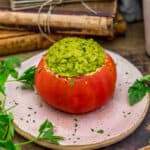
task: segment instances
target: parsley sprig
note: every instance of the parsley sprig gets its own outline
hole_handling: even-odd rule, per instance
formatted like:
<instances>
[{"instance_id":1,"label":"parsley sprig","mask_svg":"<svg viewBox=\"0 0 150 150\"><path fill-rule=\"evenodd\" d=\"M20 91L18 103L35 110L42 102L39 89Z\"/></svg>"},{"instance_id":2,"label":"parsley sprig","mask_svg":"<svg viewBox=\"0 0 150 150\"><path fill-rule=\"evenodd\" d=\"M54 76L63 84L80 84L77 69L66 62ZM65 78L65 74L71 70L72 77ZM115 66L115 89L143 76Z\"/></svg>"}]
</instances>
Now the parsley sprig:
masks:
<instances>
[{"instance_id":1,"label":"parsley sprig","mask_svg":"<svg viewBox=\"0 0 150 150\"><path fill-rule=\"evenodd\" d=\"M22 83L22 88L25 89L30 89L34 90L34 79L35 71L36 67L35 66L31 66L31 67L24 71L22 75L21 76L16 78L17 79L11 80L7 80L7 82L15 82L16 81Z\"/></svg>"},{"instance_id":2,"label":"parsley sprig","mask_svg":"<svg viewBox=\"0 0 150 150\"><path fill-rule=\"evenodd\" d=\"M59 144L59 140L63 139L63 137L59 136L55 136L54 133L54 125L50 122L48 120L44 120L46 121L40 126L39 131L38 139L40 140L44 140L43 139L48 141L54 144Z\"/></svg>"},{"instance_id":3,"label":"parsley sprig","mask_svg":"<svg viewBox=\"0 0 150 150\"><path fill-rule=\"evenodd\" d=\"M36 67L34 66L31 67L24 72L23 75L22 75L16 80L18 81L22 83L23 83L23 88L28 89L34 89L34 76Z\"/></svg>"},{"instance_id":4,"label":"parsley sprig","mask_svg":"<svg viewBox=\"0 0 150 150\"><path fill-rule=\"evenodd\" d=\"M41 140L45 140L50 142L54 144L59 144L59 141L63 139L63 137L59 136L55 136L54 133L54 125L50 122L47 120L44 121L41 125L39 129L39 133L38 136L28 141L23 142L19 143L13 143L14 131L13 123L12 121L14 120L11 120L11 129L6 131L4 127L3 132L7 131L9 133L6 135L12 135L13 133L13 136L8 136L10 137L6 138L0 136L0 148L3 148L7 150L21 150L21 146L29 144L33 142ZM3 119L7 121L7 119L5 118L9 117L9 115L5 115ZM5 133L1 133L1 135L5 135ZM9 124L6 125L9 126ZM3 122L5 122L4 120ZM1 125L0 127L1 129ZM11 130L12 128L12 132Z\"/></svg>"},{"instance_id":5,"label":"parsley sprig","mask_svg":"<svg viewBox=\"0 0 150 150\"><path fill-rule=\"evenodd\" d=\"M61 140L64 138L61 136L55 136L54 133L54 125L50 122L47 120L45 120L40 126L39 131L38 129L39 133L38 136L29 141L27 141L20 143L14 145L20 146L28 144L36 141L45 140L50 142L54 144L59 144L59 140Z\"/></svg>"},{"instance_id":6,"label":"parsley sprig","mask_svg":"<svg viewBox=\"0 0 150 150\"><path fill-rule=\"evenodd\" d=\"M16 69L14 68L16 67L20 67L21 63L19 59L15 57L11 57L6 60L1 62L0 63L0 94L1 92L4 96L5 94L5 83L8 82L17 81L22 83L24 88L27 89L33 89L34 85L34 76L36 67L34 66L31 67L24 71L24 72L20 77ZM13 80L7 81L7 80L9 76L11 76L15 79Z\"/></svg>"},{"instance_id":7,"label":"parsley sprig","mask_svg":"<svg viewBox=\"0 0 150 150\"><path fill-rule=\"evenodd\" d=\"M7 59L8 60L2 61L0 63L0 91L4 96L5 94L5 84L9 75L10 75L14 78L17 78L18 77L18 73L15 69L15 67L19 67L21 65L20 60L15 57L11 57Z\"/></svg>"},{"instance_id":8,"label":"parsley sprig","mask_svg":"<svg viewBox=\"0 0 150 150\"><path fill-rule=\"evenodd\" d=\"M129 101L130 105L133 105L141 100L142 100L142 99L146 94L146 93L150 92L150 75L146 75L144 76L140 79L135 81L132 86L129 87L128 91L129 97Z\"/></svg>"},{"instance_id":9,"label":"parsley sprig","mask_svg":"<svg viewBox=\"0 0 150 150\"><path fill-rule=\"evenodd\" d=\"M24 88L29 89L33 89L34 87L34 82L35 66L33 66L28 69L20 76L19 75L19 74L15 68L18 67L20 67L21 63L19 59L15 57L11 57L6 60L1 62L0 63L0 149L9 150L21 150L21 146L24 145L31 143L35 141L42 140L46 140L50 142L55 144L59 144L59 140L64 139L60 136L55 136L54 133L54 125L46 119L41 125L39 129L39 133L38 136L28 141L27 141L20 143L16 143L18 144L13 143L14 133L14 127L13 122L14 118L13 114L9 112L14 106L12 106L6 110L5 107L6 95L7 97L5 90L5 84L8 82L17 81L22 83ZM8 77L10 76L14 78L14 80L12 80L8 81Z\"/></svg>"}]
</instances>

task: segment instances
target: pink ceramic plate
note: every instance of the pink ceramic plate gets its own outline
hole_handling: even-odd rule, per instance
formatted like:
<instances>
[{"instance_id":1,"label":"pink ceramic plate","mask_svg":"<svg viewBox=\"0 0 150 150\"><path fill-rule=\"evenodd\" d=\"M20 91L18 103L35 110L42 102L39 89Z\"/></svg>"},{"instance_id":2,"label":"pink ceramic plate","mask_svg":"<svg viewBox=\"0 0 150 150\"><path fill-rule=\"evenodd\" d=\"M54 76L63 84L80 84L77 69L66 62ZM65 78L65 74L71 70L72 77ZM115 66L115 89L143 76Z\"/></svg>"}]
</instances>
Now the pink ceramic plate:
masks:
<instances>
[{"instance_id":1,"label":"pink ceramic plate","mask_svg":"<svg viewBox=\"0 0 150 150\"><path fill-rule=\"evenodd\" d=\"M56 126L55 130L55 134L59 135L64 137L64 140L60 141L60 145L56 145L42 141L37 143L49 148L65 150L82 149L92 149L109 145L117 142L128 136L130 134L140 125L145 116L149 106L149 102L148 95L144 97L142 101L131 107L128 102L128 87L137 79L141 77L141 73L136 69L136 67L120 56L112 52L108 51L115 61L117 66L117 80L116 89L113 98L106 105L99 109L95 111L81 115L73 115L61 112L51 107L42 101L40 96L34 91L27 90L23 90L19 88L21 85L16 82L7 84L7 99L6 108L16 104L18 105L12 111L15 117L14 122L16 126L16 130L25 137L30 139L38 134L38 129L41 123L46 119L50 121ZM19 70L21 72L33 65L37 65L41 57L45 52L31 58L24 62ZM101 130L101 133L97 133L97 130Z\"/></svg>"}]
</instances>

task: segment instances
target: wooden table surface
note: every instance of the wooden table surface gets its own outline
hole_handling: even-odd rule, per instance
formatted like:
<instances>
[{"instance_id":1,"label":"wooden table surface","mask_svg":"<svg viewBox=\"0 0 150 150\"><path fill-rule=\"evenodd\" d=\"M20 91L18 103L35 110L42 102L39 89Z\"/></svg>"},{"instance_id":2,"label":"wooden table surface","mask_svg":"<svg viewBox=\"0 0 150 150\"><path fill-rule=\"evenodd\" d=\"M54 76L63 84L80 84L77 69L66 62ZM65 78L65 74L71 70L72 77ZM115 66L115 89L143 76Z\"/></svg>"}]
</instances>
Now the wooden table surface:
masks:
<instances>
[{"instance_id":1,"label":"wooden table surface","mask_svg":"<svg viewBox=\"0 0 150 150\"><path fill-rule=\"evenodd\" d=\"M128 26L128 30L126 36L122 37L119 37L112 41L110 41L100 40L100 38L96 38L104 47L117 53L124 57L134 64L143 74L150 74L150 57L146 55L145 48L144 29L142 21L138 23L130 24ZM144 121L138 129L131 135L122 141L118 143L108 147L104 148L101 149L104 150L136 150L147 145L150 140L150 109ZM30 144L22 148L24 150L45 150L47 149L34 144ZM23 60L24 60L40 52L38 51L34 52L31 52L18 54L15 56L17 56ZM25 140L25 139L16 133L14 141L16 142Z\"/></svg>"}]
</instances>

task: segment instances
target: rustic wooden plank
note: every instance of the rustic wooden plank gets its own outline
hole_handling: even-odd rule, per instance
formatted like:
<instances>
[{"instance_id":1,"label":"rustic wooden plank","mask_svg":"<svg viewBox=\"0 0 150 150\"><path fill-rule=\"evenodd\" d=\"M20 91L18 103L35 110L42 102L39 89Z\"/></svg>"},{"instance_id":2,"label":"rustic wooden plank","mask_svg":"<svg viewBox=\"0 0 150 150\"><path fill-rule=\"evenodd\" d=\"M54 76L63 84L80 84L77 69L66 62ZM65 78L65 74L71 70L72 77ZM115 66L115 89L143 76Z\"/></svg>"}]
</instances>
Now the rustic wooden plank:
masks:
<instances>
[{"instance_id":1,"label":"rustic wooden plank","mask_svg":"<svg viewBox=\"0 0 150 150\"><path fill-rule=\"evenodd\" d=\"M98 11L101 15L101 13L105 15L108 14L106 15L114 16L116 13L116 9L117 5L116 1L118 0L92 0L92 2L85 2L92 7L93 10ZM88 10L82 5L81 4L81 3L72 3L67 4L63 5L63 4L58 6L54 8L54 13L60 13L58 12L62 13L66 11L68 14L68 12L72 13L71 12L75 14L78 13L77 10L81 12L82 11L90 12L88 11L90 10ZM0 4L1 2L0 8L5 8L10 9L10 5L9 0L0 0ZM28 11L37 12L38 8L34 8L32 9L26 11ZM45 7L43 11L46 12L48 11L48 7ZM100 6L99 4L100 2Z\"/></svg>"}]
</instances>

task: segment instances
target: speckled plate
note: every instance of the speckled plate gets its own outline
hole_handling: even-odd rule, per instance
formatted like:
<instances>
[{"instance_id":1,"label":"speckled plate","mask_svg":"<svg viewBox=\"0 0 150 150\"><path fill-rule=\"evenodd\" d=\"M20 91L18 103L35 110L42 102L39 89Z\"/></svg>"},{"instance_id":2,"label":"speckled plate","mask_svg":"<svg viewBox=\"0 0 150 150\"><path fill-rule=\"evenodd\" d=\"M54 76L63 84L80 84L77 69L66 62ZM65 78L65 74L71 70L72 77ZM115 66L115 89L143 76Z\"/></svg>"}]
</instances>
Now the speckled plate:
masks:
<instances>
[{"instance_id":1,"label":"speckled plate","mask_svg":"<svg viewBox=\"0 0 150 150\"><path fill-rule=\"evenodd\" d=\"M108 52L115 61L117 65L117 73L118 77L117 80L116 89L113 97L106 105L99 109L95 111L88 113L80 115L73 115L61 112L55 109L43 102L40 96L34 91L26 90L22 90L19 83L15 82L7 84L7 100L6 107L9 107L15 104L18 104L12 111L15 117L14 122L16 127L16 131L23 136L30 139L38 134L38 129L41 123L46 119L50 121L56 126L55 130L55 134L59 135L64 137L64 140L60 141L60 145L55 145L47 142L41 141L36 143L49 148L65 150L82 149L91 149L98 148L110 145L119 141L123 139L133 132L140 124L144 118L147 112L149 105L149 99L147 94L142 101L131 107L128 102L128 93L127 95L128 88L135 80L141 77L141 73L130 63L125 59L118 55L109 51ZM33 65L37 65L41 57L45 52L44 52L29 59L23 63L19 71L22 72L29 67ZM97 133L97 130L101 130L101 133Z\"/></svg>"}]
</instances>

